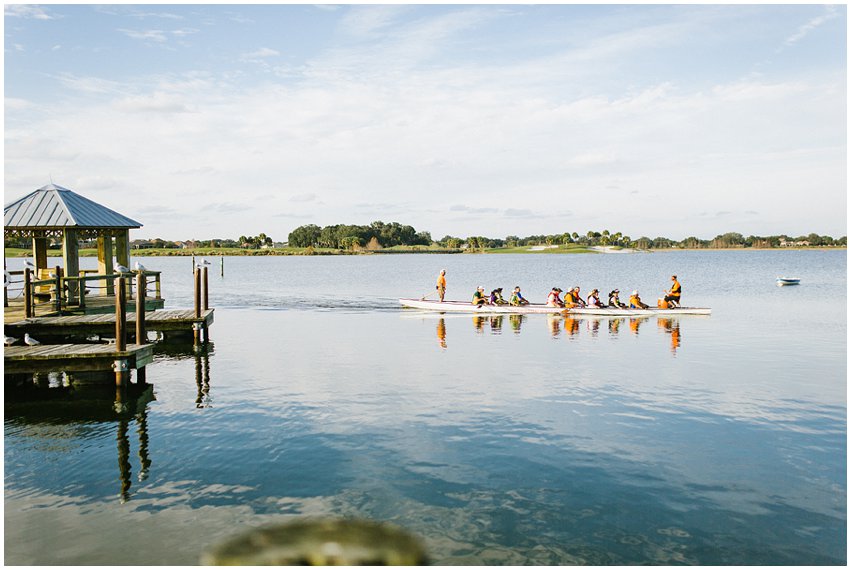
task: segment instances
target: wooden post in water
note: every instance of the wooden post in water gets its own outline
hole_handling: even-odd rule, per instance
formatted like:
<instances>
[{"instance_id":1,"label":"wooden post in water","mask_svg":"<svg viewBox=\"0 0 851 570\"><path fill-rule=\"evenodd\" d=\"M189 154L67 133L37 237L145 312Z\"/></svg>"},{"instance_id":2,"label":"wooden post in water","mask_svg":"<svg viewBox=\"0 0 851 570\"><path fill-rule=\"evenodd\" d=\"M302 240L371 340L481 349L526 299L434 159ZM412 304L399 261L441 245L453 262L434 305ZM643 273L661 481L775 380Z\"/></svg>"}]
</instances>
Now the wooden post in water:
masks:
<instances>
[{"instance_id":1,"label":"wooden post in water","mask_svg":"<svg viewBox=\"0 0 851 570\"><path fill-rule=\"evenodd\" d=\"M221 277L224 277L224 259L223 255L220 259L221 265Z\"/></svg>"},{"instance_id":2,"label":"wooden post in water","mask_svg":"<svg viewBox=\"0 0 851 570\"><path fill-rule=\"evenodd\" d=\"M31 318L33 315L33 307L32 288L31 284L32 278L30 268L26 268L24 274L24 292L25 314L25 318Z\"/></svg>"},{"instance_id":3,"label":"wooden post in water","mask_svg":"<svg viewBox=\"0 0 851 570\"><path fill-rule=\"evenodd\" d=\"M136 287L137 291L136 300L136 344L142 345L146 343L145 303L146 289L146 278L143 272L139 271L136 276Z\"/></svg>"},{"instance_id":4,"label":"wooden post in water","mask_svg":"<svg viewBox=\"0 0 851 570\"><path fill-rule=\"evenodd\" d=\"M194 314L196 319L200 318L201 314L201 269L196 267L194 275L194 306L195 310ZM197 346L200 344L200 340L201 332L199 323L195 322L193 325L194 345Z\"/></svg>"},{"instance_id":5,"label":"wooden post in water","mask_svg":"<svg viewBox=\"0 0 851 570\"><path fill-rule=\"evenodd\" d=\"M208 302L208 269L205 265L202 270L203 298L203 309L204 311L208 310L209 305Z\"/></svg>"},{"instance_id":6,"label":"wooden post in water","mask_svg":"<svg viewBox=\"0 0 851 570\"><path fill-rule=\"evenodd\" d=\"M115 333L116 339L116 351L121 352L126 351L126 306L127 302L126 293L126 283L123 277L118 276L115 280L116 323ZM117 386L122 386L126 384L129 375L127 359L117 359L114 364L116 383Z\"/></svg>"}]
</instances>

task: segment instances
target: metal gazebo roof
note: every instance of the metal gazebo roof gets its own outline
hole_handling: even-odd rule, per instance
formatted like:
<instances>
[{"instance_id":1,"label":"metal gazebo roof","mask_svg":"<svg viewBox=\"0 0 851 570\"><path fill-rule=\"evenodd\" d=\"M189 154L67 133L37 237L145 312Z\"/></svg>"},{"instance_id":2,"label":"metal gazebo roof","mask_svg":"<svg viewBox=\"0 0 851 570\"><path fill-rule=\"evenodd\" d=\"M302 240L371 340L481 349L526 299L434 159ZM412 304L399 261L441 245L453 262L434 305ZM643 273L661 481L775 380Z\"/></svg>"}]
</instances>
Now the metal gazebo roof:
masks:
<instances>
[{"instance_id":1,"label":"metal gazebo roof","mask_svg":"<svg viewBox=\"0 0 851 570\"><path fill-rule=\"evenodd\" d=\"M53 184L50 184L4 206L4 229L53 229L69 227L81 229L112 228L140 228L142 224L88 199L70 190Z\"/></svg>"}]
</instances>

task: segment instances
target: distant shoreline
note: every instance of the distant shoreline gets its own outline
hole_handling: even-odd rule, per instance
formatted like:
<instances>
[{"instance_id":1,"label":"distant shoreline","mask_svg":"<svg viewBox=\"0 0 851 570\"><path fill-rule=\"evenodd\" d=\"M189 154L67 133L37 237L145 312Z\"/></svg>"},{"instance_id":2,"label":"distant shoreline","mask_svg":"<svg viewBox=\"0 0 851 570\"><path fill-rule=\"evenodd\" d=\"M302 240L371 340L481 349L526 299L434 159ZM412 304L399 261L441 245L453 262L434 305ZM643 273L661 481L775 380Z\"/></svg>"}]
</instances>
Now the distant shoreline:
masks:
<instances>
[{"instance_id":1,"label":"distant shoreline","mask_svg":"<svg viewBox=\"0 0 851 570\"><path fill-rule=\"evenodd\" d=\"M828 246L765 248L685 248L643 249L621 248L609 246L597 246L564 248L557 246L526 246L513 248L497 248L473 251L454 249L417 247L405 248L388 248L377 250L362 250L358 251L318 248L251 249L231 248L157 249L131 249L131 257L224 257L257 256L380 255L428 254L463 254L470 255L493 254L543 254L547 255L572 254L633 254L662 253L682 251L808 251L846 250L847 246ZM5 248L4 258L32 257L32 249ZM97 257L97 251L93 249L79 249L79 257ZM61 257L61 249L48 249L48 257Z\"/></svg>"}]
</instances>

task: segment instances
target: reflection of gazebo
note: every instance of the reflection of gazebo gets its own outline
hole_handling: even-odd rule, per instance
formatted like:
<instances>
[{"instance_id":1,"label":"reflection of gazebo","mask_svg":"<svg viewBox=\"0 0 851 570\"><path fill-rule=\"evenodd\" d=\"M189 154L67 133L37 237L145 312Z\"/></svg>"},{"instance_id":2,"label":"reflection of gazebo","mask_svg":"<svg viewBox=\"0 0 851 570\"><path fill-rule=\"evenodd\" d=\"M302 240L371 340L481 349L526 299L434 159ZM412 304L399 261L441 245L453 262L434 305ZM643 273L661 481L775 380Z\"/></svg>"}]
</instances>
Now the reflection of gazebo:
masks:
<instances>
[{"instance_id":1,"label":"reflection of gazebo","mask_svg":"<svg viewBox=\"0 0 851 570\"><path fill-rule=\"evenodd\" d=\"M130 252L129 229L142 227L140 223L94 202L66 188L50 184L4 206L4 238L23 237L32 238L33 257L37 275L47 268L48 239L61 237L65 276L76 277L79 272L79 241L97 239L98 273L102 275L113 274L113 255L120 265L129 266ZM68 280L69 298L77 297L77 282ZM106 280L106 294L112 294L112 280Z\"/></svg>"}]
</instances>

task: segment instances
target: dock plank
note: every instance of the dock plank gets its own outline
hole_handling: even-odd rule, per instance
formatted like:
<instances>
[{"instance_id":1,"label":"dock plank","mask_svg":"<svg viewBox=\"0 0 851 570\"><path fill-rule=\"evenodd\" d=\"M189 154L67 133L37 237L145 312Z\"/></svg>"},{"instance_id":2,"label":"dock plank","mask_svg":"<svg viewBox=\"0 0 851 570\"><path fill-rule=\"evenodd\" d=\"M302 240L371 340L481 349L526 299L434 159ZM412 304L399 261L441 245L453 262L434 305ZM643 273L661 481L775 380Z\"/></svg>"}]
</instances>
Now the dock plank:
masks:
<instances>
[{"instance_id":1,"label":"dock plank","mask_svg":"<svg viewBox=\"0 0 851 570\"><path fill-rule=\"evenodd\" d=\"M82 315L39 317L29 318L6 324L7 334L16 335L22 335L27 332L34 336L66 333L71 334L110 334L115 326L115 314L98 314L96 315ZM203 310L200 317L195 317L194 310L167 310L149 311L145 312L146 329L154 331L191 331L195 323L199 323L204 327L208 327L214 322L214 309ZM135 312L127 312L127 327L132 330L135 326L136 316Z\"/></svg>"},{"instance_id":2,"label":"dock plank","mask_svg":"<svg viewBox=\"0 0 851 570\"><path fill-rule=\"evenodd\" d=\"M8 374L31 372L60 371L110 371L115 360L127 359L130 368L139 368L153 361L153 345L130 344L125 351L117 351L115 345L99 344L60 344L34 347L24 346L5 347L4 352L4 371Z\"/></svg>"}]
</instances>

